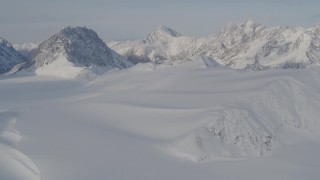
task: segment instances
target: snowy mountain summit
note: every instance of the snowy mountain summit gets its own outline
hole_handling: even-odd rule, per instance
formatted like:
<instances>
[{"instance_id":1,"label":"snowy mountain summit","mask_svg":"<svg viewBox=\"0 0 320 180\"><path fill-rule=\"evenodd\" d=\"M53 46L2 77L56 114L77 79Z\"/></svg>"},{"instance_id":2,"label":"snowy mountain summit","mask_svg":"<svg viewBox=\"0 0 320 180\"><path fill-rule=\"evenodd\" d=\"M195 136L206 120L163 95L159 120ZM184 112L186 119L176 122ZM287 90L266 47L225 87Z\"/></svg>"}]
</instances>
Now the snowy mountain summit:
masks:
<instances>
[{"instance_id":1,"label":"snowy mountain summit","mask_svg":"<svg viewBox=\"0 0 320 180\"><path fill-rule=\"evenodd\" d=\"M109 48L106 45L98 36L94 31L85 27L67 27L55 34L47 40L41 43L34 51L30 61L22 68L33 71L37 74L52 75L56 75L71 78L84 75L90 78L100 74L110 69L116 68L123 69L131 66L132 64Z\"/></svg>"},{"instance_id":2,"label":"snowy mountain summit","mask_svg":"<svg viewBox=\"0 0 320 180\"><path fill-rule=\"evenodd\" d=\"M154 30L146 36L145 40L129 41L118 41L120 42L114 41L109 43L108 46L113 49L120 54L125 57L130 61L135 64L143 62L153 62L156 64L160 64L179 58L175 52L177 52L176 49L179 49L181 45L187 44L187 43L181 44L180 41L186 38L176 31L168 27L164 26L160 26ZM188 44L189 48L190 44Z\"/></svg>"},{"instance_id":3,"label":"snowy mountain summit","mask_svg":"<svg viewBox=\"0 0 320 180\"><path fill-rule=\"evenodd\" d=\"M164 30L167 28L159 28L147 36L147 43L143 41L135 41L115 42L109 43L110 47L129 59L134 59L133 63L150 61L159 64L167 63L174 64L178 64L196 59L195 57L203 57L217 61L219 64L236 69L247 69L258 70L275 69L298 68L304 68L320 65L320 25L309 28L293 27L267 27L255 22L251 20L247 20L241 23L228 25L216 34L205 37L197 38L193 37L183 36L172 30Z\"/></svg>"},{"instance_id":4,"label":"snowy mountain summit","mask_svg":"<svg viewBox=\"0 0 320 180\"><path fill-rule=\"evenodd\" d=\"M20 63L22 63L26 61L26 60L22 55L17 52L9 42L4 39L0 37L0 74L8 72L11 68Z\"/></svg>"},{"instance_id":5,"label":"snowy mountain summit","mask_svg":"<svg viewBox=\"0 0 320 180\"><path fill-rule=\"evenodd\" d=\"M252 69L256 70L271 69L302 68L319 65L320 61L319 62L320 57L319 44L315 43L319 41L319 37L314 27L307 29L299 27L267 27L249 20L243 23L230 25L225 28L213 37L211 45L205 44L203 46L212 49L207 51L203 51L207 56L214 57L220 61L224 65L237 69Z\"/></svg>"},{"instance_id":6,"label":"snowy mountain summit","mask_svg":"<svg viewBox=\"0 0 320 180\"><path fill-rule=\"evenodd\" d=\"M153 32L149 33L146 39L146 42L151 44L156 42L159 41L166 41L171 38L173 37L177 37L181 36L181 34L170 28L162 25L163 26L160 26L155 30Z\"/></svg>"}]
</instances>

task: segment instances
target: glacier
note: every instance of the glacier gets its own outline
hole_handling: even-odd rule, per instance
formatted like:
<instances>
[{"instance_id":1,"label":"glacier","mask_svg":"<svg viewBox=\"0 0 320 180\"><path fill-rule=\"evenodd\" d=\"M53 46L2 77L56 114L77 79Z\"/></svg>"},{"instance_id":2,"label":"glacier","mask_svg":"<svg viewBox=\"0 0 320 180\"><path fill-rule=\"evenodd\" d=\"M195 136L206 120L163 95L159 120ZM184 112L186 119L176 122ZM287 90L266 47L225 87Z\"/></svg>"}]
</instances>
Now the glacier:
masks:
<instances>
[{"instance_id":1,"label":"glacier","mask_svg":"<svg viewBox=\"0 0 320 180\"><path fill-rule=\"evenodd\" d=\"M305 179L314 180L319 178L319 123L320 73L319 68L254 71L242 71L219 66L208 67L199 59L178 66L146 64L140 64L124 70L112 70L89 82L63 78L58 76L24 76L0 77L0 94L5 94L0 100L0 109L6 109L14 115L8 116L16 119L16 125L22 135L22 139L15 148L29 157L19 154L15 156L23 158L28 169L15 168L12 175L21 174L26 178L16 178L16 180L31 178L51 179L71 180L102 179L107 177L114 179L210 179L214 178L221 179ZM6 167L7 162L15 163L14 158L0 162L0 167ZM7 173L6 169L0 169Z\"/></svg>"}]
</instances>

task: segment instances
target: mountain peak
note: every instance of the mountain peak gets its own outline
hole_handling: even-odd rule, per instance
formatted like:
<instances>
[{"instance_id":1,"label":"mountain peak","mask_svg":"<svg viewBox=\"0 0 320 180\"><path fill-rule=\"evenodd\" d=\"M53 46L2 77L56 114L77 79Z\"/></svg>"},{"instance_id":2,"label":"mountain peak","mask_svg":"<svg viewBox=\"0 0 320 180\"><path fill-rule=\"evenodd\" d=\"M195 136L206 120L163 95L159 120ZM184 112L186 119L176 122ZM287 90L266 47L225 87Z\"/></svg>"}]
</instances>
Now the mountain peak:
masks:
<instances>
[{"instance_id":1,"label":"mountain peak","mask_svg":"<svg viewBox=\"0 0 320 180\"><path fill-rule=\"evenodd\" d=\"M253 20L249 18L248 20L247 18L244 22L240 23L245 26L250 26L258 24L259 23L257 23Z\"/></svg>"},{"instance_id":2,"label":"mountain peak","mask_svg":"<svg viewBox=\"0 0 320 180\"><path fill-rule=\"evenodd\" d=\"M94 31L85 27L65 27L44 42L40 44L38 49L35 52L33 59L34 60L39 58L41 61L37 60L38 63L41 62L41 66L49 63L49 59L53 59L59 55L63 55L71 62L76 62L81 64L85 64L85 66L96 65L100 65L104 66L108 65L107 61L103 60L99 57L102 53L111 58L111 54L109 50L102 40L98 36ZM52 52L47 55L53 58L46 58L41 56L47 51ZM100 52L95 54L89 54L93 52ZM42 61L46 61L46 63L42 62Z\"/></svg>"},{"instance_id":3,"label":"mountain peak","mask_svg":"<svg viewBox=\"0 0 320 180\"><path fill-rule=\"evenodd\" d=\"M12 45L6 40L0 37L0 74L5 73L12 69L15 65L26 62L26 59L14 49Z\"/></svg>"},{"instance_id":4,"label":"mountain peak","mask_svg":"<svg viewBox=\"0 0 320 180\"><path fill-rule=\"evenodd\" d=\"M34 71L38 74L42 73L43 74L49 72L48 69L51 68L50 75L61 75L61 70L67 78L71 74L67 72L75 69L75 73L71 76L77 75L80 69L91 69L99 74L100 72L96 71L96 69L107 69L118 68L120 69L130 67L132 64L109 48L107 46L99 37L95 31L85 27L65 27L52 36L47 40L41 43L34 52L29 66L25 66L32 71Z\"/></svg>"},{"instance_id":5,"label":"mountain peak","mask_svg":"<svg viewBox=\"0 0 320 180\"><path fill-rule=\"evenodd\" d=\"M158 27L157 30L159 32L167 33L168 34L174 37L178 37L182 35L181 34L171 28L168 27L164 25L162 25Z\"/></svg>"},{"instance_id":6,"label":"mountain peak","mask_svg":"<svg viewBox=\"0 0 320 180\"><path fill-rule=\"evenodd\" d=\"M232 44L236 44L250 41L251 40L255 39L255 37L259 35L266 27L260 24L255 22L251 19L248 19L244 21L245 22L235 24L235 23L227 25L216 35L220 42L221 41L222 41L224 45L230 46Z\"/></svg>"},{"instance_id":7,"label":"mountain peak","mask_svg":"<svg viewBox=\"0 0 320 180\"><path fill-rule=\"evenodd\" d=\"M181 34L174 30L166 26L162 25L161 25L152 32L147 35L146 41L149 43L153 43L157 41L169 41L167 40L174 37L178 37L182 35Z\"/></svg>"},{"instance_id":8,"label":"mountain peak","mask_svg":"<svg viewBox=\"0 0 320 180\"><path fill-rule=\"evenodd\" d=\"M12 46L8 41L1 37L0 38L0 46L3 46L12 47Z\"/></svg>"},{"instance_id":9,"label":"mountain peak","mask_svg":"<svg viewBox=\"0 0 320 180\"><path fill-rule=\"evenodd\" d=\"M259 23L258 23L251 19L246 19L246 20L240 23L233 23L226 26L225 27L223 31L230 30L228 31L233 31L237 29L243 31L246 29L248 30L249 29L254 29L260 26L263 26Z\"/></svg>"},{"instance_id":10,"label":"mountain peak","mask_svg":"<svg viewBox=\"0 0 320 180\"><path fill-rule=\"evenodd\" d=\"M63 27L60 31L59 33L64 34L64 35L69 36L74 34L83 35L81 36L91 34L94 36L97 36L96 32L84 26L85 27L76 27L66 26L68 27Z\"/></svg>"},{"instance_id":11,"label":"mountain peak","mask_svg":"<svg viewBox=\"0 0 320 180\"><path fill-rule=\"evenodd\" d=\"M256 22L251 19L248 19L246 20L239 25L239 27L240 27L245 31L251 31L258 28L259 27L263 27L261 24Z\"/></svg>"}]
</instances>

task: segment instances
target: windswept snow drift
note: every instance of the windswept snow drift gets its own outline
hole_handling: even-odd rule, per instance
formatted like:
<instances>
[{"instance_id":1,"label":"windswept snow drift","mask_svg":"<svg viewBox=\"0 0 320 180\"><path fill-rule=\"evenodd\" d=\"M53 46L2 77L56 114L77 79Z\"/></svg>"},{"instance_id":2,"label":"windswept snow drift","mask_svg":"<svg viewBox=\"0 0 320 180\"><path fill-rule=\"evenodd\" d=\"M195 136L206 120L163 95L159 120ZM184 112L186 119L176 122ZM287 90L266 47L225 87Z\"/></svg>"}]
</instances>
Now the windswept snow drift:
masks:
<instances>
[{"instance_id":1,"label":"windswept snow drift","mask_svg":"<svg viewBox=\"0 0 320 180\"><path fill-rule=\"evenodd\" d=\"M28 157L19 151L15 148L16 144L20 141L21 137L18 131L13 126L16 121L15 117L15 113L8 111L0 109L0 173L1 179L10 180L36 180L40 179L39 174L39 170Z\"/></svg>"}]
</instances>

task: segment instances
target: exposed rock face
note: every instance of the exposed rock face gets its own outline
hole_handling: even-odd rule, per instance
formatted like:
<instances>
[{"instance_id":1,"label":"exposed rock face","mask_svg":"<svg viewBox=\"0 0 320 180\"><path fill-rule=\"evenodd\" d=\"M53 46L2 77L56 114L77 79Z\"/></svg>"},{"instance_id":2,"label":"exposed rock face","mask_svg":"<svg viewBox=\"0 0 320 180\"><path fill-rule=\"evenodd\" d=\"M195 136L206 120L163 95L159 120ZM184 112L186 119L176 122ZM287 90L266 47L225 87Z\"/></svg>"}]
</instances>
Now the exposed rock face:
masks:
<instances>
[{"instance_id":1,"label":"exposed rock face","mask_svg":"<svg viewBox=\"0 0 320 180\"><path fill-rule=\"evenodd\" d=\"M61 31L39 45L39 46L35 51L32 57L32 61L35 65L35 67L40 67L49 64L57 59L58 56L63 55L67 57L68 61L73 63L78 66L83 66L88 67L93 65L96 66L108 66L114 68L125 68L131 65L123 58L122 58L110 49L104 43L93 30L82 27L67 27L61 30Z\"/></svg>"},{"instance_id":2,"label":"exposed rock face","mask_svg":"<svg viewBox=\"0 0 320 180\"><path fill-rule=\"evenodd\" d=\"M4 39L0 37L0 74L5 73L11 70L17 64L26 62L26 58L25 58L20 54L16 51L10 43Z\"/></svg>"},{"instance_id":3,"label":"exposed rock face","mask_svg":"<svg viewBox=\"0 0 320 180\"><path fill-rule=\"evenodd\" d=\"M123 69L132 66L132 64L124 58L109 48L107 46L98 36L94 31L85 27L67 27L40 44L33 52L30 62L21 68L19 69L25 69L29 71L33 71L39 74L54 75L64 74L64 76L69 76L71 72L75 72L71 76L73 77L81 74L83 69L88 70L95 74L99 74L105 70L116 68Z\"/></svg>"}]
</instances>

